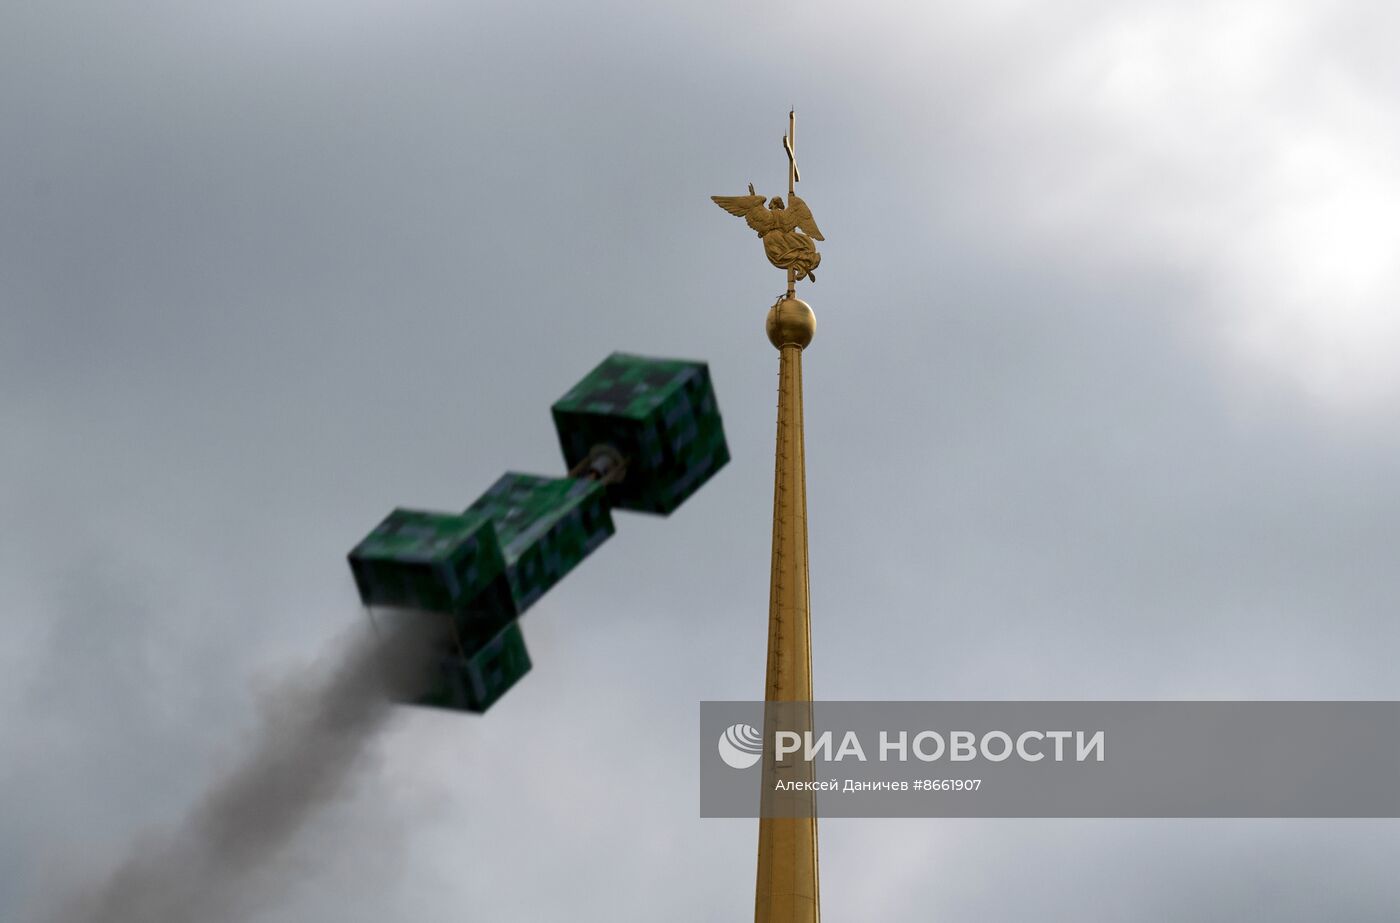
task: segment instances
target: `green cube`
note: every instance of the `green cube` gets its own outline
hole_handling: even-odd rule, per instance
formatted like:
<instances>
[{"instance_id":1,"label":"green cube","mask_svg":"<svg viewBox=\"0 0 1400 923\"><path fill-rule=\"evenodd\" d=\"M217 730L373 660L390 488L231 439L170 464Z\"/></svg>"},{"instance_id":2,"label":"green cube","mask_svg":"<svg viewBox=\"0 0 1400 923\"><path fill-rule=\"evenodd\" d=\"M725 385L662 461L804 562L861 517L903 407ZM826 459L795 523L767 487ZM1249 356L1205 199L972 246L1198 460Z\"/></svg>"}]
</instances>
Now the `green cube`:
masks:
<instances>
[{"instance_id":1,"label":"green cube","mask_svg":"<svg viewBox=\"0 0 1400 923\"><path fill-rule=\"evenodd\" d=\"M396 509L347 555L363 603L367 606L391 606L453 615L468 622L487 620L497 631L510 617L510 589L501 548L490 519L403 509Z\"/></svg>"},{"instance_id":2,"label":"green cube","mask_svg":"<svg viewBox=\"0 0 1400 923\"><path fill-rule=\"evenodd\" d=\"M442 654L429 691L420 700L418 704L483 713L531 669L531 664L518 623L512 621L495 635L484 640L472 638L469 642L474 649L464 655L460 652L448 650Z\"/></svg>"},{"instance_id":3,"label":"green cube","mask_svg":"<svg viewBox=\"0 0 1400 923\"><path fill-rule=\"evenodd\" d=\"M614 532L604 485L590 479L552 478L509 472L499 479L463 513L463 518L490 521L501 547L511 594L512 614L520 615Z\"/></svg>"},{"instance_id":4,"label":"green cube","mask_svg":"<svg viewBox=\"0 0 1400 923\"><path fill-rule=\"evenodd\" d=\"M610 445L627 460L625 477L607 487L611 505L631 510L669 514L730 460L720 416L706 363L650 358L615 352L551 407L565 459L570 469L581 462L595 445Z\"/></svg>"}]
</instances>

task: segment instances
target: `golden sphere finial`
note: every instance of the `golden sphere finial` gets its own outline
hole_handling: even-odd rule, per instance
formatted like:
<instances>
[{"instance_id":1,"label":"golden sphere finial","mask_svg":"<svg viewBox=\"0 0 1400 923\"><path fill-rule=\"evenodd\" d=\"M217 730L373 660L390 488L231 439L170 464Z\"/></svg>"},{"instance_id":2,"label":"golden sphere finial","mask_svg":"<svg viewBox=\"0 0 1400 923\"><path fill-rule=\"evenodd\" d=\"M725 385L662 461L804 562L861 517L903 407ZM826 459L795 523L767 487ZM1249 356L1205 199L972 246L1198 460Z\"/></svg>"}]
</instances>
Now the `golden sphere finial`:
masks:
<instances>
[{"instance_id":1,"label":"golden sphere finial","mask_svg":"<svg viewBox=\"0 0 1400 923\"><path fill-rule=\"evenodd\" d=\"M816 325L815 316L810 306L800 299L785 296L775 304L767 314L766 329L769 340L776 348L781 349L787 345L795 345L800 348L805 348L813 339Z\"/></svg>"}]
</instances>

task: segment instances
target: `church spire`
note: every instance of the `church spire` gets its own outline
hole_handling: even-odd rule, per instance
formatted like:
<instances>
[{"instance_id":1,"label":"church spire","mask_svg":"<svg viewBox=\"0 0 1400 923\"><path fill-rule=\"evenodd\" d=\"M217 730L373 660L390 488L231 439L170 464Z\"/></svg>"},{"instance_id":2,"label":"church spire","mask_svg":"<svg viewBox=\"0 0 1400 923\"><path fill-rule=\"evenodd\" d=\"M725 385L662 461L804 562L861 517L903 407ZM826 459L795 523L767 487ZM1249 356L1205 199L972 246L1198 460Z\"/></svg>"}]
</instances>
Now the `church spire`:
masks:
<instances>
[{"instance_id":1,"label":"church spire","mask_svg":"<svg viewBox=\"0 0 1400 923\"><path fill-rule=\"evenodd\" d=\"M767 313L767 337L780 354L765 701L769 703L805 703L781 710L784 729L811 730L810 702L812 698L809 581L801 356L815 334L815 317L809 305L795 297L796 281L811 278L821 259L813 241L824 239L795 187L800 178L795 153L795 113L790 111L788 131L782 141L788 160L789 202L775 199L764 208L764 197L750 189L750 196L712 197L723 209L742 218L761 235L770 263L787 271L787 290ZM820 917L817 828L814 795L809 786L778 786L776 782L813 781L811 763L776 762L770 728L765 728L755 910L755 923L817 923Z\"/></svg>"}]
</instances>

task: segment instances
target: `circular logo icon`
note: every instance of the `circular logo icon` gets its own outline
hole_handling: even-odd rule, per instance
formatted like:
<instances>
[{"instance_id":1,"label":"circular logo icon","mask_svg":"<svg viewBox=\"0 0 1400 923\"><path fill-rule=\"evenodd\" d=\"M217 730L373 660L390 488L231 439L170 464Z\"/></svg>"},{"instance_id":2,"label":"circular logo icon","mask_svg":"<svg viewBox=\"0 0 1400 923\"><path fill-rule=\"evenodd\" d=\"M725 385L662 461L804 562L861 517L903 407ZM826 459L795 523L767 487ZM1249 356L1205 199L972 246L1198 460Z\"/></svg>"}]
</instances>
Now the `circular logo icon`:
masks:
<instances>
[{"instance_id":1,"label":"circular logo icon","mask_svg":"<svg viewBox=\"0 0 1400 923\"><path fill-rule=\"evenodd\" d=\"M760 732L748 724L735 724L727 728L718 740L718 752L723 761L732 768L741 769L749 768L759 761L762 755L762 740Z\"/></svg>"}]
</instances>

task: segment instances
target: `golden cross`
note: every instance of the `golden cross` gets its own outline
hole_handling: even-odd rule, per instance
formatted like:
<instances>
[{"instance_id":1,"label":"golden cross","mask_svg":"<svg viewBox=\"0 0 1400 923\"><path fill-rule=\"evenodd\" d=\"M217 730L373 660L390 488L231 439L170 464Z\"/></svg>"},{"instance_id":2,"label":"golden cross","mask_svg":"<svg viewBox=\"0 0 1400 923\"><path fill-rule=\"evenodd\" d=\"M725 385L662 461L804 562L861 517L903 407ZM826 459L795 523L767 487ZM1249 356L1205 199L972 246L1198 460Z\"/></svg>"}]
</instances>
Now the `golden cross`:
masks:
<instances>
[{"instance_id":1,"label":"golden cross","mask_svg":"<svg viewBox=\"0 0 1400 923\"><path fill-rule=\"evenodd\" d=\"M795 182L800 181L800 174L795 157L795 111L790 109L789 118L789 131L783 138L783 145L789 160L789 198L795 193Z\"/></svg>"}]
</instances>

